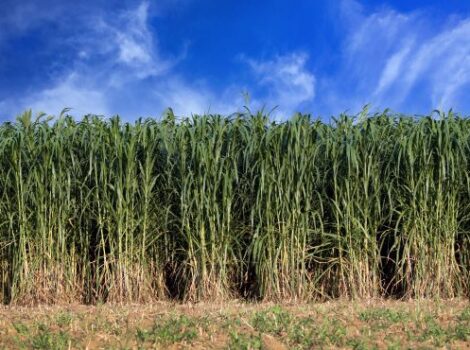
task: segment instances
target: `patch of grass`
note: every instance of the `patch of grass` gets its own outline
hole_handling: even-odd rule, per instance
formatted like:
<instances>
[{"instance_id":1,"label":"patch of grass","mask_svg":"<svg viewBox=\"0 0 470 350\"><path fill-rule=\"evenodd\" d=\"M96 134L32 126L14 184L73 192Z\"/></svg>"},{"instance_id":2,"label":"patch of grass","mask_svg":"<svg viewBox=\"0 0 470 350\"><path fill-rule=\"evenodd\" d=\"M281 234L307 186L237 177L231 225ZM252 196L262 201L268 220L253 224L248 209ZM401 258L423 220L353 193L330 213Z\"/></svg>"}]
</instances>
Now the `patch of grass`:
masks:
<instances>
[{"instance_id":1,"label":"patch of grass","mask_svg":"<svg viewBox=\"0 0 470 350\"><path fill-rule=\"evenodd\" d=\"M359 313L358 318L359 320L368 324L370 328L365 329L365 331L373 331L384 330L388 328L392 325L398 323L402 323L409 320L409 314L403 311L399 310L394 310L386 308L372 308L363 311Z\"/></svg>"},{"instance_id":2,"label":"patch of grass","mask_svg":"<svg viewBox=\"0 0 470 350\"><path fill-rule=\"evenodd\" d=\"M170 318L158 317L152 329L150 330L138 329L136 333L137 340L141 343L144 343L149 341L160 344L172 344L182 342L190 343L198 337L199 320L194 319L184 315L180 315L176 316L171 316Z\"/></svg>"},{"instance_id":3,"label":"patch of grass","mask_svg":"<svg viewBox=\"0 0 470 350\"><path fill-rule=\"evenodd\" d=\"M459 314L458 319L460 321L465 321L470 322L470 307L467 307Z\"/></svg>"},{"instance_id":4,"label":"patch of grass","mask_svg":"<svg viewBox=\"0 0 470 350\"><path fill-rule=\"evenodd\" d=\"M316 336L314 327L315 323L315 319L308 317L303 317L298 319L297 319L295 323L290 327L288 333L288 337L289 343L295 345L296 348L301 349L311 349L316 342Z\"/></svg>"},{"instance_id":5,"label":"patch of grass","mask_svg":"<svg viewBox=\"0 0 470 350\"><path fill-rule=\"evenodd\" d=\"M360 320L365 322L372 323L379 321L384 321L388 323L394 323L401 322L405 321L409 319L409 314L403 311L397 310L393 310L386 308L373 308L360 312L358 316Z\"/></svg>"},{"instance_id":6,"label":"patch of grass","mask_svg":"<svg viewBox=\"0 0 470 350\"><path fill-rule=\"evenodd\" d=\"M402 349L402 345L401 345L400 341L394 340L392 342L387 345L387 350L400 350Z\"/></svg>"},{"instance_id":7,"label":"patch of grass","mask_svg":"<svg viewBox=\"0 0 470 350\"><path fill-rule=\"evenodd\" d=\"M226 349L233 350L252 350L263 349L263 344L262 339L260 334L255 335L247 333L241 333L233 330L230 334L229 343Z\"/></svg>"},{"instance_id":8,"label":"patch of grass","mask_svg":"<svg viewBox=\"0 0 470 350\"><path fill-rule=\"evenodd\" d=\"M470 325L468 324L459 324L453 329L455 339L463 341L467 341L470 340Z\"/></svg>"},{"instance_id":9,"label":"patch of grass","mask_svg":"<svg viewBox=\"0 0 470 350\"><path fill-rule=\"evenodd\" d=\"M379 348L375 345L372 345L368 344L366 340L363 339L353 338L352 339L348 339L346 343L348 347L352 348L350 349L361 350L368 350L377 349Z\"/></svg>"},{"instance_id":10,"label":"patch of grass","mask_svg":"<svg viewBox=\"0 0 470 350\"><path fill-rule=\"evenodd\" d=\"M323 321L318 330L318 338L321 343L332 344L336 346L342 346L346 338L347 332L346 326L339 321L340 320L334 319L327 319Z\"/></svg>"},{"instance_id":11,"label":"patch of grass","mask_svg":"<svg viewBox=\"0 0 470 350\"><path fill-rule=\"evenodd\" d=\"M42 330L30 338L31 349L46 350L54 350L65 349L69 348L71 340L70 336L67 332L63 331L56 333L46 330Z\"/></svg>"},{"instance_id":12,"label":"patch of grass","mask_svg":"<svg viewBox=\"0 0 470 350\"><path fill-rule=\"evenodd\" d=\"M441 347L442 346L451 344L453 340L466 341L470 338L470 324L466 321L462 321L465 317L465 310L463 311L464 317L461 314L455 318L455 321L448 324L441 324L435 315L426 314L415 322L416 328L415 330L408 331L408 339L423 342L429 342L435 346Z\"/></svg>"},{"instance_id":13,"label":"patch of grass","mask_svg":"<svg viewBox=\"0 0 470 350\"><path fill-rule=\"evenodd\" d=\"M57 326L61 327L65 327L70 326L73 320L73 314L69 313L71 312L60 312L55 318L55 319Z\"/></svg>"},{"instance_id":14,"label":"patch of grass","mask_svg":"<svg viewBox=\"0 0 470 350\"><path fill-rule=\"evenodd\" d=\"M290 313L284 310L279 306L275 306L266 310L260 311L255 313L252 319L252 324L255 329L263 333L268 333L276 335L282 335L286 333L292 321L292 317Z\"/></svg>"},{"instance_id":15,"label":"patch of grass","mask_svg":"<svg viewBox=\"0 0 470 350\"><path fill-rule=\"evenodd\" d=\"M25 335L29 333L29 327L25 324L22 322L13 322L12 325L18 334L23 335Z\"/></svg>"}]
</instances>

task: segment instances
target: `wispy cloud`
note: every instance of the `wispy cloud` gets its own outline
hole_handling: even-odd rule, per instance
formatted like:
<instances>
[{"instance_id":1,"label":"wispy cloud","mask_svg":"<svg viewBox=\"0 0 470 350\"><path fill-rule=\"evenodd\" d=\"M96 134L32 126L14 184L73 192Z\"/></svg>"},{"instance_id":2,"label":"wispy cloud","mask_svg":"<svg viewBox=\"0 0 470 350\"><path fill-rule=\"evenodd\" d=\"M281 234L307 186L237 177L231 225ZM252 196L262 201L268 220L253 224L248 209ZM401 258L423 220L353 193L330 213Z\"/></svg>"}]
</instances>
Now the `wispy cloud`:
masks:
<instances>
[{"instance_id":1,"label":"wispy cloud","mask_svg":"<svg viewBox=\"0 0 470 350\"><path fill-rule=\"evenodd\" d=\"M115 23L102 22L101 35L109 36L111 44L111 48L117 51L117 62L133 69L133 71L139 78L143 78L160 75L172 68L184 55L184 53L177 57L173 57L166 59L161 57L158 47L158 39L155 33L150 30L148 20L150 2L144 1L137 8L125 12L120 15Z\"/></svg>"},{"instance_id":2,"label":"wispy cloud","mask_svg":"<svg viewBox=\"0 0 470 350\"><path fill-rule=\"evenodd\" d=\"M470 18L452 24L447 28L415 48L417 53L411 57L408 66L403 68L402 73L402 78L398 81L403 84L403 98L406 98L409 93L421 82L427 82L431 88L431 100L434 105L439 108L451 108L453 103L457 103L455 94L460 90L470 83Z\"/></svg>"},{"instance_id":3,"label":"wispy cloud","mask_svg":"<svg viewBox=\"0 0 470 350\"><path fill-rule=\"evenodd\" d=\"M247 62L255 75L258 83L267 88L267 93L262 96L256 96L257 99L266 103L275 103L279 105L279 110L276 112L284 117L291 114L301 107L305 103L312 102L315 96L315 76L310 72L306 66L308 58L308 54L301 52L297 52L285 55L279 55L272 59L262 61L245 58L242 59Z\"/></svg>"},{"instance_id":4,"label":"wispy cloud","mask_svg":"<svg viewBox=\"0 0 470 350\"><path fill-rule=\"evenodd\" d=\"M149 78L162 76L169 72L182 58L182 54L175 57L162 58L158 49L157 36L149 29L149 3L145 1L135 8L122 11L113 16L106 16L102 14L80 18L82 27L73 37L66 39L73 43L76 48L76 57L68 63L68 68L53 75L51 81L47 87L42 86L32 91L26 96L21 96L3 101L3 108L10 113L16 113L19 107L23 109L32 107L36 112L43 111L49 113L56 113L66 107L70 107L74 112L81 113L114 114L118 112L114 106L121 106L122 96L137 98L141 93L140 88L135 89L132 96L126 90L128 85L134 84ZM128 113L142 113L150 108L140 110L127 110ZM138 115L127 115L132 118Z\"/></svg>"},{"instance_id":5,"label":"wispy cloud","mask_svg":"<svg viewBox=\"0 0 470 350\"><path fill-rule=\"evenodd\" d=\"M354 87L348 92L344 92L343 101L356 108L365 102L370 102L377 108L391 107L397 110L424 113L436 108L446 109L451 108L469 110L470 102L466 99L460 98L464 89L470 87L470 18L461 18L451 17L437 26L428 12L416 11L408 13L401 13L390 8L382 8L374 12L367 13L366 9L354 0L343 0L341 8L343 17L348 18L349 28L344 44L342 63L344 67L333 79L345 82ZM340 89L334 86L330 94L337 94Z\"/></svg>"},{"instance_id":6,"label":"wispy cloud","mask_svg":"<svg viewBox=\"0 0 470 350\"><path fill-rule=\"evenodd\" d=\"M161 51L158 40L158 29L151 26L152 15L161 15L169 8L168 4L153 9L148 1L143 1L136 7L116 12L111 16L99 12L91 16L80 18L81 28L68 38L70 47L74 47L75 57L68 63L67 68L53 75L51 81L44 86L30 90L29 95L3 101L1 107L12 113L18 113L18 106L23 109L32 107L35 112L57 113L65 107L72 108L72 113L80 114L93 113L111 115L119 113L128 118L157 115L168 107L172 107L177 115L185 116L210 112L228 114L241 110L246 103L253 109L278 107L273 116L279 115L284 118L301 108L303 104L312 102L315 96L315 76L307 69L308 54L297 52L275 56L262 60L245 57L237 63L247 72L245 81L236 81L218 89L203 78L199 79L189 78L178 69L178 64L185 58L186 48L183 43L180 53L176 55ZM250 93L250 102L246 101L243 95L244 90Z\"/></svg>"},{"instance_id":7,"label":"wispy cloud","mask_svg":"<svg viewBox=\"0 0 470 350\"><path fill-rule=\"evenodd\" d=\"M124 83L128 79L144 79L150 77L163 75L176 65L185 55L184 46L180 54L163 57L160 52L158 45L158 36L149 26L149 17L150 5L148 1L143 1L135 8L123 11L113 16L105 16L91 17L87 22L87 27L93 28L85 33L80 33L74 40L80 48L77 58L87 60L96 59L92 62L88 62L88 66L109 69L110 83L116 85Z\"/></svg>"},{"instance_id":8,"label":"wispy cloud","mask_svg":"<svg viewBox=\"0 0 470 350\"><path fill-rule=\"evenodd\" d=\"M46 78L31 83L27 89L0 97L0 113L12 116L24 109L33 107L35 111L57 113L65 107L71 107L78 114L93 112L108 115L119 113L130 119L140 116L158 116L166 107L173 107L178 116L209 112L227 114L237 111L247 103L242 94L245 90L250 96L249 107L253 110L264 108L268 111L278 105L272 116L276 118L286 118L296 111L320 113L326 116L347 110L356 111L368 102L378 109L389 107L402 112L425 113L436 108L470 111L470 101L465 94L470 88L470 18L440 14L437 22L428 10L401 12L386 6L370 8L354 0L342 0L338 8L341 21L336 24L342 39L335 47L332 56L318 60L305 44L302 50L281 51L267 50L260 56L253 52L241 52L238 57L223 57L226 61L216 62L227 66L227 78L211 80L209 68L203 67L209 73L206 78L202 69L193 69L186 60L199 55L184 44L168 46L166 41L161 42L159 26L166 21L162 18L191 0L163 0L157 4L146 0L129 7L125 1L118 10L98 4L91 15L84 6L74 5L73 30L62 19L66 9L56 0L46 0L58 5L49 12L37 6L34 1L26 0L25 5L15 7L0 19L0 42L13 33L20 36L44 25L43 39L47 46L41 54L46 57L51 50L59 52L58 58L45 62L37 76ZM11 0L6 0L8 6L0 3L0 11L15 3ZM322 71L316 63L328 61L326 69ZM34 13L38 13L26 25L24 18ZM57 29L57 35L51 35L52 28Z\"/></svg>"},{"instance_id":9,"label":"wispy cloud","mask_svg":"<svg viewBox=\"0 0 470 350\"><path fill-rule=\"evenodd\" d=\"M152 61L153 45L151 34L147 27L148 6L149 7L148 1L140 4L136 10L126 13L123 17L125 18L128 25L126 31L117 30L116 35L117 45L119 49L119 60L127 64L146 64Z\"/></svg>"},{"instance_id":10,"label":"wispy cloud","mask_svg":"<svg viewBox=\"0 0 470 350\"><path fill-rule=\"evenodd\" d=\"M154 95L162 106L171 107L178 116L189 116L192 114L214 113L227 115L239 111L244 104L242 93L242 88L239 86L226 87L223 91L217 92L206 83L202 82L195 82L191 83L185 80L183 77L175 76L156 86L153 91Z\"/></svg>"},{"instance_id":11,"label":"wispy cloud","mask_svg":"<svg viewBox=\"0 0 470 350\"><path fill-rule=\"evenodd\" d=\"M187 116L191 114L212 113L229 114L242 111L245 105L254 111L264 108L268 113L272 108L277 107L270 116L276 119L285 119L295 112L301 109L302 105L313 102L315 95L315 77L307 68L308 54L300 52L296 52L284 55L280 55L264 60L256 60L243 54L239 56L239 61L249 67L249 74L253 82L252 84L235 83L218 90L214 89L208 82L202 81L190 82L182 76L171 76L165 81L157 84L152 91L161 104L173 108L176 114Z\"/></svg>"},{"instance_id":12,"label":"wispy cloud","mask_svg":"<svg viewBox=\"0 0 470 350\"><path fill-rule=\"evenodd\" d=\"M54 114L58 114L64 107L72 108L76 113L85 114L94 114L109 115L110 112L104 92L99 89L90 88L83 79L84 78L72 73L54 86L34 93L23 101L35 111L43 111Z\"/></svg>"},{"instance_id":13,"label":"wispy cloud","mask_svg":"<svg viewBox=\"0 0 470 350\"><path fill-rule=\"evenodd\" d=\"M380 81L379 79L378 85L375 91L374 96L380 95L384 93L397 79L399 79L403 69L405 61L408 57L412 48L412 42L403 45L397 52L393 54L388 58L380 76Z\"/></svg>"},{"instance_id":14,"label":"wispy cloud","mask_svg":"<svg viewBox=\"0 0 470 350\"><path fill-rule=\"evenodd\" d=\"M83 28L67 39L76 50L76 57L69 64L68 68L53 76L51 82L44 87L32 88L27 95L0 101L0 108L11 115L17 114L18 109L33 108L34 112L58 113L65 107L72 108L72 113L81 114L93 113L108 115L120 114L131 119L140 116L157 116L168 107L172 107L178 115L185 116L209 112L227 114L237 111L244 103L242 96L243 85L229 85L219 91L213 88L209 82L190 80L176 70L179 63L185 58L186 47L183 43L180 53L174 55L160 52L157 31L150 27L151 14L160 16L169 11L171 1L161 3L152 11L149 1L143 1L136 7L115 13L111 16L101 13L79 19ZM185 3L190 0L178 0Z\"/></svg>"}]
</instances>

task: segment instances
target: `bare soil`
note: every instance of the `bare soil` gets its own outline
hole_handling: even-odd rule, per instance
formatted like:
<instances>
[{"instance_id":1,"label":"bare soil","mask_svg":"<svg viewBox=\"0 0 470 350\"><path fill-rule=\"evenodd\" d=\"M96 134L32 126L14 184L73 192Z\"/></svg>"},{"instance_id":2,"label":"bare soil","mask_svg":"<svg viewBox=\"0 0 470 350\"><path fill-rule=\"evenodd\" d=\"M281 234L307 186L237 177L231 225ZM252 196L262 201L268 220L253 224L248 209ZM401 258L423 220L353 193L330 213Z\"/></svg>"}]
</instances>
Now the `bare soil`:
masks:
<instances>
[{"instance_id":1,"label":"bare soil","mask_svg":"<svg viewBox=\"0 0 470 350\"><path fill-rule=\"evenodd\" d=\"M400 301L378 300L354 301L341 300L322 303L302 304L248 303L239 302L183 304L165 302L142 305L100 305L96 306L68 305L26 307L0 306L0 349L225 349L411 349L470 349L470 303L466 300L440 300Z\"/></svg>"}]
</instances>

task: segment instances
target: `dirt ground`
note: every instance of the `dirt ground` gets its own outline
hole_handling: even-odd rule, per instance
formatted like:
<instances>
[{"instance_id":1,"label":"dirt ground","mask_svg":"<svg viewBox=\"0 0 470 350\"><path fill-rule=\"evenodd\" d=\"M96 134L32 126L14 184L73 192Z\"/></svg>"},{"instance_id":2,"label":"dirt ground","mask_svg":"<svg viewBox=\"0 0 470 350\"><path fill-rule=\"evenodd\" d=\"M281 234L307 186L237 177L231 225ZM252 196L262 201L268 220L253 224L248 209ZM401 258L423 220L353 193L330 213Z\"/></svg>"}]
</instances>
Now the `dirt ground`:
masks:
<instances>
[{"instance_id":1,"label":"dirt ground","mask_svg":"<svg viewBox=\"0 0 470 350\"><path fill-rule=\"evenodd\" d=\"M0 349L251 349L470 349L470 302L462 300L387 301L383 300L351 301L342 300L322 303L303 304L246 303L242 302L183 304L161 302L149 305L100 305L96 306L74 305L26 307L0 306Z\"/></svg>"}]
</instances>

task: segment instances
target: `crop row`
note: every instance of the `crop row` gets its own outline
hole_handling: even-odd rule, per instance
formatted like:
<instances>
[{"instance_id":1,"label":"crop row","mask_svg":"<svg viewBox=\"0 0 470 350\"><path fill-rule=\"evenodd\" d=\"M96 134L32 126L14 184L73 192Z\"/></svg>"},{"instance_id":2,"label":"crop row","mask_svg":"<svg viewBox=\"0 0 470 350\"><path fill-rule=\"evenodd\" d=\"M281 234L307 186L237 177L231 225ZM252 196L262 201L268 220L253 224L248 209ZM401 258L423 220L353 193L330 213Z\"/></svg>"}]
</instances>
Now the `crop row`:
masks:
<instances>
[{"instance_id":1,"label":"crop row","mask_svg":"<svg viewBox=\"0 0 470 350\"><path fill-rule=\"evenodd\" d=\"M91 115L77 120L65 114L54 120L32 118L30 111L0 126L0 296L5 303L111 302L140 302L170 298L195 301L234 298L258 298L266 300L311 300L340 297L361 298L389 296L400 297L449 297L469 295L470 280L470 120L450 113L418 118L388 113L339 117L327 123L301 114L281 123L272 121L262 113L227 116L206 115L177 120L170 110L161 120L141 119L129 124L116 117L107 119Z\"/></svg>"}]
</instances>

